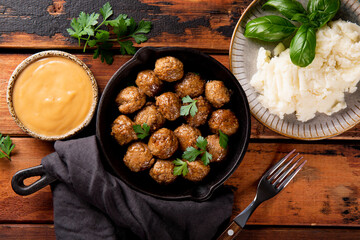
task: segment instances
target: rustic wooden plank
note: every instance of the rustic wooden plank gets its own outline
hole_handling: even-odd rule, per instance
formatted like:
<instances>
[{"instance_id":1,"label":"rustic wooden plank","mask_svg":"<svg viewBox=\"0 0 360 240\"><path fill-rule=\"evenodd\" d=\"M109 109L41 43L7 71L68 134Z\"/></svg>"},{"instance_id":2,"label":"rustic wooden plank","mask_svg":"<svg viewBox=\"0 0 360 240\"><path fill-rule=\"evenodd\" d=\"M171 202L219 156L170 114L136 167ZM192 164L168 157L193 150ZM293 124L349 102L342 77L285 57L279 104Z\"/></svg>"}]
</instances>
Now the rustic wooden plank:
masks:
<instances>
[{"instance_id":1,"label":"rustic wooden plank","mask_svg":"<svg viewBox=\"0 0 360 240\"><path fill-rule=\"evenodd\" d=\"M25 136L21 129L16 125L10 116L6 102L6 90L9 78L18 64L31 54L0 54L0 65L2 66L2 70L0 73L0 132L5 134L21 136ZM97 59L93 60L91 55L87 54L74 54L77 56L88 65L96 78L99 86L100 92L103 90L107 82L120 66L130 59L130 56L116 56L113 65L109 65L102 63ZM251 138L258 139L277 139L281 138L286 139L286 138L270 130L253 118L252 117ZM360 126L356 126L356 127L339 136L334 137L330 139L360 139ZM211 55L216 59L221 62L224 66L229 67L229 60L228 55Z\"/></svg>"},{"instance_id":2,"label":"rustic wooden plank","mask_svg":"<svg viewBox=\"0 0 360 240\"><path fill-rule=\"evenodd\" d=\"M276 239L280 240L295 239L305 239L309 240L326 239L336 239L341 240L360 239L360 229L342 228L300 228L268 227L250 226L244 229L240 234L237 239L248 239L255 240L259 239L264 240L271 240ZM54 224L0 224L0 239L16 240L21 239L55 239Z\"/></svg>"},{"instance_id":3,"label":"rustic wooden plank","mask_svg":"<svg viewBox=\"0 0 360 240\"><path fill-rule=\"evenodd\" d=\"M5 159L0 159L0 187L1 191L0 198L0 222L13 222L17 221L22 222L51 222L53 219L53 213L51 193L50 187L47 187L41 190L37 193L29 196L20 196L14 193L11 187L11 181L12 177L17 171L38 165L40 164L42 157L54 151L53 150L52 143L28 138L13 138L13 141L16 146L13 151L11 162Z\"/></svg>"},{"instance_id":4,"label":"rustic wooden plank","mask_svg":"<svg viewBox=\"0 0 360 240\"><path fill-rule=\"evenodd\" d=\"M55 239L55 235L54 228L53 224L0 224L0 239L15 240L21 239L25 240L40 239Z\"/></svg>"},{"instance_id":5,"label":"rustic wooden plank","mask_svg":"<svg viewBox=\"0 0 360 240\"><path fill-rule=\"evenodd\" d=\"M359 187L360 177L359 144L317 144L313 143L301 144L271 143L251 143L244 159L239 168L227 182L227 184L237 187L235 194L235 202L233 212L234 217L243 210L253 199L255 195L257 184L263 173L289 151L295 148L308 161L304 168L286 188L278 195L262 204L258 208L249 219L249 224L294 225L329 226L333 225L342 226L360 226L360 191Z\"/></svg>"},{"instance_id":6,"label":"rustic wooden plank","mask_svg":"<svg viewBox=\"0 0 360 240\"><path fill-rule=\"evenodd\" d=\"M286 153L295 147L308 161L304 168L290 185L276 197L264 203L257 209L249 220L250 225L291 225L314 226L355 226L360 227L360 190L358 185L360 178L359 146L355 143L346 145L305 143L298 144L278 143L250 143L249 148L242 163L226 184L236 187L233 217L248 205L253 199L258 181L263 173ZM0 187L2 191L0 198L0 222L49 222L53 221L51 193L48 187L37 193L24 197L16 195L11 189L10 180L15 172L39 164L41 158L53 151L51 143L28 138L14 138L16 146L12 163L2 158L0 164Z\"/></svg>"},{"instance_id":7,"label":"rustic wooden plank","mask_svg":"<svg viewBox=\"0 0 360 240\"><path fill-rule=\"evenodd\" d=\"M198 1L186 0L169 0L165 1L149 0L125 0L123 1L110 1L116 16L121 13L127 14L137 20L143 19L152 21L153 29L149 36L150 40L144 45L159 46L181 46L228 51L231 35L241 13L252 0L215 0L211 1L203 0ZM66 30L70 25L71 18L78 16L81 11L88 13L98 11L105 1L70 1L64 0L51 2L47 0L25 1L7 1L1 2L0 9L0 23L2 27L0 31L0 47L7 48L24 48L49 49L79 48L76 41L70 38Z\"/></svg>"},{"instance_id":8,"label":"rustic wooden plank","mask_svg":"<svg viewBox=\"0 0 360 240\"><path fill-rule=\"evenodd\" d=\"M325 228L287 228L263 227L257 227L251 226L250 228L246 228L240 233L236 239L263 240L272 240L277 239L277 240L300 239L312 240L325 239L350 240L356 239L360 239L360 229L351 229L347 228L345 229L337 228L339 229Z\"/></svg>"}]
</instances>

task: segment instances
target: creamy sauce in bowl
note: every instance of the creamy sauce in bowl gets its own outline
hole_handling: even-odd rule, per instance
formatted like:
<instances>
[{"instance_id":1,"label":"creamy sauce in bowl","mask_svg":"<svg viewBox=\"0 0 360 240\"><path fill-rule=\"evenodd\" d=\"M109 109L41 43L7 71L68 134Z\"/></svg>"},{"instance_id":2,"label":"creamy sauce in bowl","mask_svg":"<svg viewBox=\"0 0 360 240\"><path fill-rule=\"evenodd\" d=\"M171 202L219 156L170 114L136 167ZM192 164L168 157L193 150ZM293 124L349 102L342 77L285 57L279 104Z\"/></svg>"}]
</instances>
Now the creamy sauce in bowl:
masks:
<instances>
[{"instance_id":1,"label":"creamy sauce in bowl","mask_svg":"<svg viewBox=\"0 0 360 240\"><path fill-rule=\"evenodd\" d=\"M24 127L32 133L35 133L35 137L44 136L48 140L52 140L64 138L70 133L75 131L90 121L91 117L96 105L97 97L97 88L95 80L88 73L83 66L71 59L61 56L45 56L32 62L22 69L14 80L13 87L11 93L11 100L13 111L12 116L18 119L17 123L24 129Z\"/></svg>"}]
</instances>

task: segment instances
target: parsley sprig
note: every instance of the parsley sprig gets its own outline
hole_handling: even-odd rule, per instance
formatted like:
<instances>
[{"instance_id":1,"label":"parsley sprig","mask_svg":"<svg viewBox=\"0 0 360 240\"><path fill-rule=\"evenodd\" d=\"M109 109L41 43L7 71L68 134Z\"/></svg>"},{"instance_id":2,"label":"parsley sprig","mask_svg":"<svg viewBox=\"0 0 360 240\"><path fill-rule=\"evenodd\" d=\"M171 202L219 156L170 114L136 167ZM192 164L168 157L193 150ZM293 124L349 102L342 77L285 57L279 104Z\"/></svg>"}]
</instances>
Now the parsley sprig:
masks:
<instances>
[{"instance_id":1,"label":"parsley sprig","mask_svg":"<svg viewBox=\"0 0 360 240\"><path fill-rule=\"evenodd\" d=\"M197 113L198 109L196 105L197 100L193 100L190 96L187 96L182 98L182 101L184 104L189 103L191 103L187 105L181 106L180 111L180 115L182 116L186 116L190 114L193 117Z\"/></svg>"},{"instance_id":2,"label":"parsley sprig","mask_svg":"<svg viewBox=\"0 0 360 240\"><path fill-rule=\"evenodd\" d=\"M182 174L184 176L188 174L186 173L190 172L188 170L187 163L184 161L178 158L177 159L173 161L173 163L175 166L173 172L174 175L180 175Z\"/></svg>"},{"instance_id":3,"label":"parsley sprig","mask_svg":"<svg viewBox=\"0 0 360 240\"><path fill-rule=\"evenodd\" d=\"M208 143L206 139L204 137L200 136L197 138L196 145L199 149L197 149L193 147L188 147L184 153L183 152L182 158L183 158L191 162L196 160L196 159L199 155L203 155L201 157L202 162L203 160L204 165L208 165L209 164L211 159L212 159L212 155L208 152L207 153L206 148Z\"/></svg>"},{"instance_id":4,"label":"parsley sprig","mask_svg":"<svg viewBox=\"0 0 360 240\"><path fill-rule=\"evenodd\" d=\"M113 43L115 42L119 43L121 54L135 54L136 50L131 39L132 38L139 44L148 40L148 39L144 34L150 33L151 27L151 22L142 20L137 24L134 19L124 14L121 14L113 20L108 20L113 14L112 7L108 1L100 10L100 13L93 13L89 14L81 11L78 18L73 18L70 24L72 28L68 28L67 30L71 37L77 38L80 46L82 41L85 41L83 51L85 52L87 46L92 47L96 47L93 57L95 59L101 56L101 60L102 62L106 61L107 64L112 64L113 62L114 51L112 51ZM117 38L110 38L110 32L99 28L104 25L110 27ZM101 13L102 21L99 25L98 22Z\"/></svg>"},{"instance_id":5,"label":"parsley sprig","mask_svg":"<svg viewBox=\"0 0 360 240\"><path fill-rule=\"evenodd\" d=\"M15 144L12 143L12 141L9 136L4 137L0 132L0 158L4 158L4 157L11 161L10 152L14 149L15 145Z\"/></svg>"},{"instance_id":6,"label":"parsley sprig","mask_svg":"<svg viewBox=\"0 0 360 240\"><path fill-rule=\"evenodd\" d=\"M222 148L226 149L228 145L228 135L227 135L220 130L219 131L219 143Z\"/></svg>"},{"instance_id":7,"label":"parsley sprig","mask_svg":"<svg viewBox=\"0 0 360 240\"><path fill-rule=\"evenodd\" d=\"M143 123L141 127L141 125L133 125L133 128L139 139L143 139L149 135L150 127L145 123Z\"/></svg>"}]
</instances>

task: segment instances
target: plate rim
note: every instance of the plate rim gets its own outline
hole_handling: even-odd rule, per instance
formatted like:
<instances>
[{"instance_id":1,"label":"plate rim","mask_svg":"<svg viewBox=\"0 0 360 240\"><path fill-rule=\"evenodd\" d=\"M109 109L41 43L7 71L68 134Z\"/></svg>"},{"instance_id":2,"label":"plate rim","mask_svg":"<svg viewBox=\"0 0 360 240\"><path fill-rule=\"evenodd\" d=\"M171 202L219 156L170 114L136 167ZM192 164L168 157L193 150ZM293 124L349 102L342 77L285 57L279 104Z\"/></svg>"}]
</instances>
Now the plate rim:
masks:
<instances>
[{"instance_id":1,"label":"plate rim","mask_svg":"<svg viewBox=\"0 0 360 240\"><path fill-rule=\"evenodd\" d=\"M284 132L282 132L272 127L264 122L259 118L256 116L254 112L250 108L250 112L253 117L259 122L266 127L275 132L283 136L294 139L301 140L313 141L318 140L327 139L332 137L337 136L355 127L356 125L360 123L360 119L352 124L348 124L350 125L346 128L343 128L343 129L332 134L327 135L319 137L301 137L288 134ZM233 52L234 40L241 23L246 15L258 2L263 1L261 0L253 0L246 8L242 13L233 31L230 43L229 54L229 68L230 70L234 75L236 77L234 73L233 72L233 66L232 62L233 60ZM238 80L241 86L243 86L242 85L239 80ZM267 110L269 109L267 108L263 107ZM342 4L344 2L341 0ZM277 116L278 115L272 114L273 115ZM349 2L349 0L346 1Z\"/></svg>"}]
</instances>

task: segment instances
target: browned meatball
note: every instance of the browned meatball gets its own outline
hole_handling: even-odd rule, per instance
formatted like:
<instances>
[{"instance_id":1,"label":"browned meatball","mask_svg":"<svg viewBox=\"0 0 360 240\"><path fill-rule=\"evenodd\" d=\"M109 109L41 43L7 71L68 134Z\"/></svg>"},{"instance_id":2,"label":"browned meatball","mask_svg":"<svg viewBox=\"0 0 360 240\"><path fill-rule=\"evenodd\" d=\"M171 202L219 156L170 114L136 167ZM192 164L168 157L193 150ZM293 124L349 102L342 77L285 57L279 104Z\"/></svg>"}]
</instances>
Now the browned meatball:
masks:
<instances>
[{"instance_id":1,"label":"browned meatball","mask_svg":"<svg viewBox=\"0 0 360 240\"><path fill-rule=\"evenodd\" d=\"M201 131L196 128L190 126L186 124L182 124L182 125L175 129L174 133L178 139L181 151L185 151L188 147L192 147L196 148L196 142L198 137L201 136Z\"/></svg>"},{"instance_id":2,"label":"browned meatball","mask_svg":"<svg viewBox=\"0 0 360 240\"><path fill-rule=\"evenodd\" d=\"M178 148L178 140L174 133L170 130L166 128L162 128L157 131L151 135L150 140L149 138L148 146L152 154L159 158L164 159L166 159L172 156Z\"/></svg>"},{"instance_id":3,"label":"browned meatball","mask_svg":"<svg viewBox=\"0 0 360 240\"><path fill-rule=\"evenodd\" d=\"M191 181L196 181L194 182L200 181L208 174L210 170L210 166L208 165L204 165L202 161L201 160L197 160L192 162L186 161L187 163L188 170L189 172L183 177Z\"/></svg>"},{"instance_id":4,"label":"browned meatball","mask_svg":"<svg viewBox=\"0 0 360 240\"><path fill-rule=\"evenodd\" d=\"M161 184L168 184L174 182L177 177L177 176L173 174L174 169L175 165L169 160L163 160L159 159L159 161L158 159L152 168L151 168L149 173L152 178L157 182Z\"/></svg>"},{"instance_id":5,"label":"browned meatball","mask_svg":"<svg viewBox=\"0 0 360 240\"><path fill-rule=\"evenodd\" d=\"M201 79L200 75L190 72L185 75L185 76L182 80L175 85L175 92L182 98L188 95L188 96L193 97L191 98L196 97L200 95L204 92L205 82L205 80Z\"/></svg>"},{"instance_id":6,"label":"browned meatball","mask_svg":"<svg viewBox=\"0 0 360 240\"><path fill-rule=\"evenodd\" d=\"M205 88L205 96L206 98L214 107L219 108L230 101L230 94L228 89L227 89L222 81L214 80L206 83Z\"/></svg>"},{"instance_id":7,"label":"browned meatball","mask_svg":"<svg viewBox=\"0 0 360 240\"><path fill-rule=\"evenodd\" d=\"M156 105L161 114L168 120L173 121L177 119L180 115L181 102L180 100L175 93L170 92L166 92L155 98L156 100Z\"/></svg>"},{"instance_id":8,"label":"browned meatball","mask_svg":"<svg viewBox=\"0 0 360 240\"><path fill-rule=\"evenodd\" d=\"M142 108L146 102L146 97L138 88L134 86L129 86L131 87L127 87L120 91L115 100L118 105L119 110L121 113L128 114L132 113Z\"/></svg>"},{"instance_id":9,"label":"browned meatball","mask_svg":"<svg viewBox=\"0 0 360 240\"><path fill-rule=\"evenodd\" d=\"M206 123L207 121L208 115L210 114L211 110L211 106L209 102L201 96L197 98L194 98L194 100L197 100L196 105L198 110L196 114L193 116L190 115L192 114L187 115L185 118L187 122L190 126L197 127Z\"/></svg>"},{"instance_id":10,"label":"browned meatball","mask_svg":"<svg viewBox=\"0 0 360 240\"><path fill-rule=\"evenodd\" d=\"M143 93L150 97L153 97L159 93L161 89L162 85L162 81L155 75L154 71L150 70L145 70L138 73L135 83Z\"/></svg>"},{"instance_id":11,"label":"browned meatball","mask_svg":"<svg viewBox=\"0 0 360 240\"><path fill-rule=\"evenodd\" d=\"M134 120L135 120L135 124L141 125L145 123L149 126L151 131L155 131L160 128L162 127L165 122L165 118L163 116L157 109L155 105L148 105L140 111L137 114Z\"/></svg>"},{"instance_id":12,"label":"browned meatball","mask_svg":"<svg viewBox=\"0 0 360 240\"><path fill-rule=\"evenodd\" d=\"M238 130L239 124L237 119L235 115L231 110L227 109L221 109L214 111L211 116L208 123L210 128L212 132L217 133L219 129L220 130L224 133L228 135L232 135L233 134Z\"/></svg>"},{"instance_id":13,"label":"browned meatball","mask_svg":"<svg viewBox=\"0 0 360 240\"><path fill-rule=\"evenodd\" d=\"M130 170L134 172L138 172L149 168L153 165L154 161L155 161L148 147L145 143L140 142L136 142L131 144L128 148L123 160L125 164Z\"/></svg>"},{"instance_id":14,"label":"browned meatball","mask_svg":"<svg viewBox=\"0 0 360 240\"><path fill-rule=\"evenodd\" d=\"M164 81L171 82L179 80L182 78L184 73L183 68L183 63L178 59L174 57L169 56L158 59L157 62L156 60L154 72L158 77L159 79Z\"/></svg>"},{"instance_id":15,"label":"browned meatball","mask_svg":"<svg viewBox=\"0 0 360 240\"><path fill-rule=\"evenodd\" d=\"M210 162L219 162L225 159L226 156L228 151L227 148L225 149L220 146L219 141L219 136L217 135L209 135L206 139L208 143L207 146L207 152L209 152L212 156L212 160L211 158Z\"/></svg>"},{"instance_id":16,"label":"browned meatball","mask_svg":"<svg viewBox=\"0 0 360 240\"><path fill-rule=\"evenodd\" d=\"M124 145L132 141L137 139L137 136L133 128L134 123L133 123L131 119L124 115L119 115L115 120L112 125L112 129L111 134L116 140L120 145Z\"/></svg>"}]
</instances>

